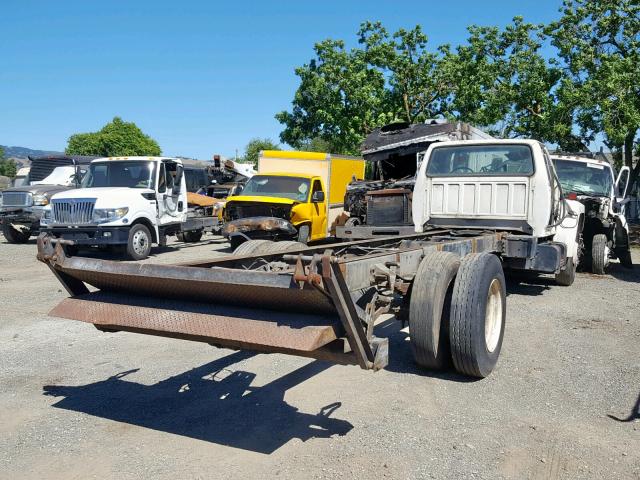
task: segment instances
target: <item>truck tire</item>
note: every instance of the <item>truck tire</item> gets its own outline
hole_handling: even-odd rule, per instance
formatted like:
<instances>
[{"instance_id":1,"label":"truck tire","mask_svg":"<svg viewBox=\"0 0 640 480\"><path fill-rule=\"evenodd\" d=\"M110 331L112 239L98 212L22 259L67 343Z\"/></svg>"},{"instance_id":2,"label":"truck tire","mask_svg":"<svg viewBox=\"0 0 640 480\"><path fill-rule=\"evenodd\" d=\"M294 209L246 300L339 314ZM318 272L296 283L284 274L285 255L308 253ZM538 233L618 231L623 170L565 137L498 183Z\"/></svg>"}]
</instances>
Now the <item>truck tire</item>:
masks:
<instances>
[{"instance_id":1,"label":"truck tire","mask_svg":"<svg viewBox=\"0 0 640 480\"><path fill-rule=\"evenodd\" d=\"M605 234L598 234L593 237L592 244L591 257L592 273L599 275L604 275L605 270L609 263L608 241Z\"/></svg>"},{"instance_id":2,"label":"truck tire","mask_svg":"<svg viewBox=\"0 0 640 480\"><path fill-rule=\"evenodd\" d=\"M572 257L568 257L566 263L565 268L558 273L555 277L556 283L561 286L571 286L574 282L576 274L576 269L577 267Z\"/></svg>"},{"instance_id":3,"label":"truck tire","mask_svg":"<svg viewBox=\"0 0 640 480\"><path fill-rule=\"evenodd\" d=\"M453 288L450 321L450 344L453 362L456 370L460 373L475 377L483 378L490 374L498 360L503 339L506 315L506 299L505 278L500 260L495 255L488 253L468 254L462 258Z\"/></svg>"},{"instance_id":4,"label":"truck tire","mask_svg":"<svg viewBox=\"0 0 640 480\"><path fill-rule=\"evenodd\" d=\"M180 233L182 234L177 234L182 236L182 241L188 243L196 243L200 241L203 235L203 231L187 231L185 232Z\"/></svg>"},{"instance_id":5,"label":"truck tire","mask_svg":"<svg viewBox=\"0 0 640 480\"><path fill-rule=\"evenodd\" d=\"M359 217L349 217L345 223L345 227L352 227L359 226L361 223Z\"/></svg>"},{"instance_id":6,"label":"truck tire","mask_svg":"<svg viewBox=\"0 0 640 480\"><path fill-rule=\"evenodd\" d=\"M306 245L307 244L309 239L310 229L309 225L303 225L299 227L297 241L301 243Z\"/></svg>"},{"instance_id":7,"label":"truck tire","mask_svg":"<svg viewBox=\"0 0 640 480\"><path fill-rule=\"evenodd\" d=\"M294 241L281 241L277 242L271 242L267 244L263 244L258 246L254 251L254 253L259 254L270 254L284 252L292 250L296 250L307 247L306 245L300 242Z\"/></svg>"},{"instance_id":8,"label":"truck tire","mask_svg":"<svg viewBox=\"0 0 640 480\"><path fill-rule=\"evenodd\" d=\"M27 243L31 235L30 231L25 232L21 230L17 229L10 224L6 223L2 223L2 231L4 236L8 243L15 244L22 244Z\"/></svg>"},{"instance_id":9,"label":"truck tire","mask_svg":"<svg viewBox=\"0 0 640 480\"><path fill-rule=\"evenodd\" d=\"M268 244L275 243L269 240L249 240L242 243L234 250L233 255L249 255L254 253L257 248L263 245Z\"/></svg>"},{"instance_id":10,"label":"truck tire","mask_svg":"<svg viewBox=\"0 0 640 480\"><path fill-rule=\"evenodd\" d=\"M441 369L450 364L451 357L448 337L450 306L454 280L457 274L461 262L457 255L447 252L430 252L422 259L415 276L411 289L409 316L409 322L410 340L415 362L422 367L433 369Z\"/></svg>"},{"instance_id":11,"label":"truck tire","mask_svg":"<svg viewBox=\"0 0 640 480\"><path fill-rule=\"evenodd\" d=\"M617 252L616 252L621 265L626 268L633 268L633 263L631 253L629 249L625 247L620 247Z\"/></svg>"},{"instance_id":12,"label":"truck tire","mask_svg":"<svg viewBox=\"0 0 640 480\"><path fill-rule=\"evenodd\" d=\"M152 236L148 228L144 225L139 223L132 226L129 231L128 240L126 251L128 257L134 260L141 260L147 258L150 254L152 242Z\"/></svg>"}]
</instances>

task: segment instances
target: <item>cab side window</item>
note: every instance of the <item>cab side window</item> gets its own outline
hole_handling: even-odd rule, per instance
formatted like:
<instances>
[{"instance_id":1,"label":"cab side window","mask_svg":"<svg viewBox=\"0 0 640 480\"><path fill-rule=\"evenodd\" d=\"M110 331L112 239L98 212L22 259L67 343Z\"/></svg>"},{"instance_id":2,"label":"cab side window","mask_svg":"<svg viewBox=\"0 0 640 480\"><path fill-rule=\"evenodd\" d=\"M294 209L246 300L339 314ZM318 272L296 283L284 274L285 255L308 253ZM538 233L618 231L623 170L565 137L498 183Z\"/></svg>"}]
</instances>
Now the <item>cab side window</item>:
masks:
<instances>
[{"instance_id":1,"label":"cab side window","mask_svg":"<svg viewBox=\"0 0 640 480\"><path fill-rule=\"evenodd\" d=\"M159 170L158 191L160 193L165 193L166 191L166 170L165 163L161 163L160 169Z\"/></svg>"},{"instance_id":2,"label":"cab side window","mask_svg":"<svg viewBox=\"0 0 640 480\"><path fill-rule=\"evenodd\" d=\"M311 194L311 198L313 199L315 193L318 192L323 192L321 183L319 180L315 180L313 184L313 186Z\"/></svg>"}]
</instances>

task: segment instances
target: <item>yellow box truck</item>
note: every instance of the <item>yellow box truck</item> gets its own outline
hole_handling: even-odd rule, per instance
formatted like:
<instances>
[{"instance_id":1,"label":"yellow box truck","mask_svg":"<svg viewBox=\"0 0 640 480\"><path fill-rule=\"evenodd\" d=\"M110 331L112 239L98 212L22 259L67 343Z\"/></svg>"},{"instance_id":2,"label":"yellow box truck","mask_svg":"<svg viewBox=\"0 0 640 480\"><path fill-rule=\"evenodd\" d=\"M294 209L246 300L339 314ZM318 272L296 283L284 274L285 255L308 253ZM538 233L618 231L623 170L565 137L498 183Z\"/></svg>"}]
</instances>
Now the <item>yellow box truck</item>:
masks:
<instances>
[{"instance_id":1,"label":"yellow box truck","mask_svg":"<svg viewBox=\"0 0 640 480\"><path fill-rule=\"evenodd\" d=\"M344 199L347 185L354 179L364 179L365 162L362 158L316 152L286 151L273 150L260 152L257 174L248 181L240 195L229 198L225 206L223 235L230 240L234 248L247 239L295 240L305 243L329 238L339 216L343 213Z\"/></svg>"}]
</instances>

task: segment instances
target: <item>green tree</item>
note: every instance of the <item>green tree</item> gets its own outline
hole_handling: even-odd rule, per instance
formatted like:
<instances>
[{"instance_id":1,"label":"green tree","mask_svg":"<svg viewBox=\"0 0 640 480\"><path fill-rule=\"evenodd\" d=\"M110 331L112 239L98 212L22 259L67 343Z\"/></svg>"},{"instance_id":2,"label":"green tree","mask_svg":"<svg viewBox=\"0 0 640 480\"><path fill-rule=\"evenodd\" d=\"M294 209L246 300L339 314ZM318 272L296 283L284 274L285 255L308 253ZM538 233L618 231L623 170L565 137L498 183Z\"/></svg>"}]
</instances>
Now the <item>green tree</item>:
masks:
<instances>
[{"instance_id":1,"label":"green tree","mask_svg":"<svg viewBox=\"0 0 640 480\"><path fill-rule=\"evenodd\" d=\"M324 139L339 153L358 154L363 137L375 128L392 121L418 122L439 117L462 120L486 127L500 135L533 137L545 141L580 145L582 140L572 135L573 109L569 103L561 101L569 83L558 66L546 61L542 53L544 38L541 26L524 22L519 16L507 28L469 26L469 40L455 49L446 44L432 51L428 50L428 39L419 25L410 30L400 29L391 35L380 22L364 22L358 33L359 46L347 52L342 41L326 40L315 46L316 58L295 71L302 81L295 94L291 111L277 113L276 118L285 126L280 140L301 149L313 139Z\"/></svg>"},{"instance_id":2,"label":"green tree","mask_svg":"<svg viewBox=\"0 0 640 480\"><path fill-rule=\"evenodd\" d=\"M315 137L311 139L300 143L298 147L301 151L318 152L331 153L337 151L333 144L328 140L323 138Z\"/></svg>"},{"instance_id":3,"label":"green tree","mask_svg":"<svg viewBox=\"0 0 640 480\"><path fill-rule=\"evenodd\" d=\"M592 138L602 132L609 148L623 153L624 163L632 169L632 183L640 173L640 161L633 170L633 152L639 148L637 136L640 125L640 4L637 0L565 0L560 11L562 15L558 21L552 23L547 29L572 80L571 98L577 109L576 121L585 136Z\"/></svg>"},{"instance_id":4,"label":"green tree","mask_svg":"<svg viewBox=\"0 0 640 480\"><path fill-rule=\"evenodd\" d=\"M389 108L384 75L382 71L369 64L365 51L360 48L346 50L344 41L328 39L316 44L314 48L316 58L294 71L300 78L300 85L294 95L292 110L279 112L275 118L285 126L280 136L280 140L300 150L314 139L324 139L334 147L334 153L357 153L363 137L375 127L387 123L393 118L393 113Z\"/></svg>"},{"instance_id":5,"label":"green tree","mask_svg":"<svg viewBox=\"0 0 640 480\"><path fill-rule=\"evenodd\" d=\"M526 23L522 17L516 17L506 28L472 26L468 28L470 36L465 44L459 46L453 51L447 46L440 48L445 58L441 64L441 76L450 80L452 94L449 106L449 116L487 128L493 134L504 137L527 137L560 144L562 148L576 149L583 145L583 139L573 134L574 110L568 94L571 84L556 62L546 60L542 53L545 38L542 25Z\"/></svg>"},{"instance_id":6,"label":"green tree","mask_svg":"<svg viewBox=\"0 0 640 480\"><path fill-rule=\"evenodd\" d=\"M5 158L5 154L4 149L0 146L0 176L5 176L11 178L15 178L17 171L17 166L15 161Z\"/></svg>"},{"instance_id":7,"label":"green tree","mask_svg":"<svg viewBox=\"0 0 640 480\"><path fill-rule=\"evenodd\" d=\"M69 138L66 153L70 155L124 156L157 156L161 154L161 149L156 141L144 133L132 122L124 122L120 117L115 117L112 121L104 126L100 131L96 132L75 134Z\"/></svg>"},{"instance_id":8,"label":"green tree","mask_svg":"<svg viewBox=\"0 0 640 480\"><path fill-rule=\"evenodd\" d=\"M241 160L246 163L251 163L255 166L257 165L260 151L265 150L277 150L281 147L270 139L266 138L252 138L248 143L245 148L245 152Z\"/></svg>"}]
</instances>

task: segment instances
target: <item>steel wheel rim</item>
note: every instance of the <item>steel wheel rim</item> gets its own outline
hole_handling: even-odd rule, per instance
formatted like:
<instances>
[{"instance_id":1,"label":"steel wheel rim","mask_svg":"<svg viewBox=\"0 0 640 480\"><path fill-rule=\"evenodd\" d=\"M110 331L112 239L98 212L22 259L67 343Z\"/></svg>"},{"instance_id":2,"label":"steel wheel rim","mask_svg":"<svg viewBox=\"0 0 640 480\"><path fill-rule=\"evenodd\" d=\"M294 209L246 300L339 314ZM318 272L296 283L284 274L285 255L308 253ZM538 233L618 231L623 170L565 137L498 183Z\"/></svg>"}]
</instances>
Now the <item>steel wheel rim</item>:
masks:
<instances>
[{"instance_id":1,"label":"steel wheel rim","mask_svg":"<svg viewBox=\"0 0 640 480\"><path fill-rule=\"evenodd\" d=\"M502 291L499 279L493 279L489 287L485 316L485 342L487 351L491 353L495 351L499 342L502 326L503 307L502 306Z\"/></svg>"},{"instance_id":2,"label":"steel wheel rim","mask_svg":"<svg viewBox=\"0 0 640 480\"><path fill-rule=\"evenodd\" d=\"M148 238L146 234L141 230L137 230L134 234L132 241L132 245L134 250L136 254L141 255L145 253L147 248L148 243Z\"/></svg>"},{"instance_id":3,"label":"steel wheel rim","mask_svg":"<svg viewBox=\"0 0 640 480\"><path fill-rule=\"evenodd\" d=\"M610 249L608 245L605 245L604 250L604 257L603 264L606 268L609 265L610 261Z\"/></svg>"}]
</instances>

